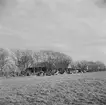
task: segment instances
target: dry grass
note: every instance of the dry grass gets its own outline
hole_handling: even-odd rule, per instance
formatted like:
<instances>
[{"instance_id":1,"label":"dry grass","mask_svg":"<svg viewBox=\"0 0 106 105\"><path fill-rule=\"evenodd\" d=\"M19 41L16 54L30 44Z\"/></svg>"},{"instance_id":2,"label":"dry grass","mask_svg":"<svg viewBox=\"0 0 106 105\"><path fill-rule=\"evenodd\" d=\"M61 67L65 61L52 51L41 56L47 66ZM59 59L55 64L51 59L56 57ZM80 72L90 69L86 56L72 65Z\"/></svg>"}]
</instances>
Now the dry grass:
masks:
<instances>
[{"instance_id":1,"label":"dry grass","mask_svg":"<svg viewBox=\"0 0 106 105\"><path fill-rule=\"evenodd\" d=\"M0 87L0 105L106 105L106 79L100 78L98 80L96 76L96 78L92 78L91 79L90 74L84 74L80 75L79 76L83 78L78 78L78 77L78 75L69 75L56 76L52 77L48 77L32 78L33 77L27 78L20 78L12 80L13 79L7 80L2 81L2 83ZM84 78L84 75L88 75L89 76L85 76ZM74 78L76 77L77 79Z\"/></svg>"}]
</instances>

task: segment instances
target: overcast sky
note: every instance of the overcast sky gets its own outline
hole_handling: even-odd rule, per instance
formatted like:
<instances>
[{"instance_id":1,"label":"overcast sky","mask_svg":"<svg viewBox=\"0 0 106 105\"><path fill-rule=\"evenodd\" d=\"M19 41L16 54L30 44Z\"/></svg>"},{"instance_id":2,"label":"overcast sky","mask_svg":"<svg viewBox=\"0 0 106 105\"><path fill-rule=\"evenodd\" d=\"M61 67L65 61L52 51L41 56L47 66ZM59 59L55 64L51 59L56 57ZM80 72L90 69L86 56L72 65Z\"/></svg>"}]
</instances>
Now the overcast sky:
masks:
<instances>
[{"instance_id":1,"label":"overcast sky","mask_svg":"<svg viewBox=\"0 0 106 105\"><path fill-rule=\"evenodd\" d=\"M75 60L80 60L84 59L89 60L100 60L106 63L106 0L0 0L0 47L13 48L25 48L40 49L55 50L63 52L69 55Z\"/></svg>"}]
</instances>

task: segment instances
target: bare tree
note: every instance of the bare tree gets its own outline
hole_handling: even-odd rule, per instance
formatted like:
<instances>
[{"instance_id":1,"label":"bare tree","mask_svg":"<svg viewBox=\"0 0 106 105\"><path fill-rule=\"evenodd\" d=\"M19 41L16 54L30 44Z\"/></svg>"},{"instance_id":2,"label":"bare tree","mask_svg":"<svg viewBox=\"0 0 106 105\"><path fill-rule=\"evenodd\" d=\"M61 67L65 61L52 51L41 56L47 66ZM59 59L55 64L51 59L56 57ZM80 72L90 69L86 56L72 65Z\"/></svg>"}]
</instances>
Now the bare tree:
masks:
<instances>
[{"instance_id":1,"label":"bare tree","mask_svg":"<svg viewBox=\"0 0 106 105\"><path fill-rule=\"evenodd\" d=\"M76 64L78 71L83 73L87 71L87 61L83 60L81 61L77 61Z\"/></svg>"},{"instance_id":2,"label":"bare tree","mask_svg":"<svg viewBox=\"0 0 106 105\"><path fill-rule=\"evenodd\" d=\"M7 53L4 49L0 48L0 71L2 76L4 71L3 70L3 69L5 65L8 61L7 56L8 58L8 51Z\"/></svg>"}]
</instances>

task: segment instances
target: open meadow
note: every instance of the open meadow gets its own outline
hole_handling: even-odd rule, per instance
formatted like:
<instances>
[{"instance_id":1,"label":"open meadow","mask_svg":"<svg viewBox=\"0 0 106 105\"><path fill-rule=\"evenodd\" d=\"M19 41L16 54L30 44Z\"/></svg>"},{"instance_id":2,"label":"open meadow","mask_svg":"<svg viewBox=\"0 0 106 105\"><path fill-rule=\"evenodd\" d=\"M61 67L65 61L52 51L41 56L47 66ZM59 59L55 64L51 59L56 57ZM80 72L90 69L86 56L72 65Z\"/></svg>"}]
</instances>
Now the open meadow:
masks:
<instances>
[{"instance_id":1,"label":"open meadow","mask_svg":"<svg viewBox=\"0 0 106 105\"><path fill-rule=\"evenodd\" d=\"M60 75L43 77L29 76L31 77L19 77L7 79L1 79L0 82L0 105L106 105L106 72L94 72L96 73L91 73L73 74L69 75L69 74Z\"/></svg>"}]
</instances>

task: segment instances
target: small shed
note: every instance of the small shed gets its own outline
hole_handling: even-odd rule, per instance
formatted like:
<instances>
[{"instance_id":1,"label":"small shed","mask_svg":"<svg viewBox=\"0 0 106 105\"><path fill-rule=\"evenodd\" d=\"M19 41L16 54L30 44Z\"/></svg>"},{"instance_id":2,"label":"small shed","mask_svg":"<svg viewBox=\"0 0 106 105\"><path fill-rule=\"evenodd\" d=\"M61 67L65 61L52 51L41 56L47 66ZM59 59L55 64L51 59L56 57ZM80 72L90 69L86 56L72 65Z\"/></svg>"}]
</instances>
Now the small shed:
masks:
<instances>
[{"instance_id":1,"label":"small shed","mask_svg":"<svg viewBox=\"0 0 106 105\"><path fill-rule=\"evenodd\" d=\"M68 68L72 68L71 63L70 65L69 63Z\"/></svg>"}]
</instances>

